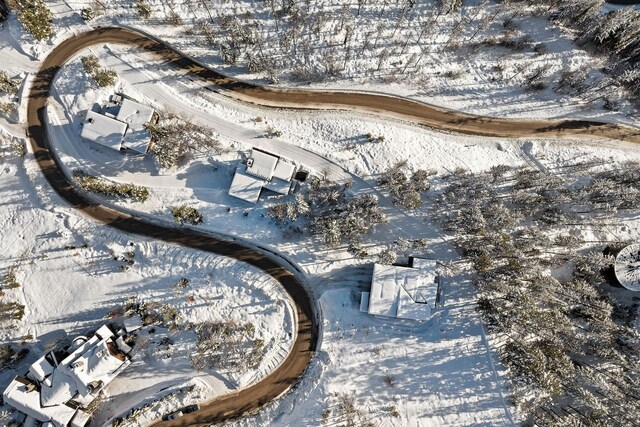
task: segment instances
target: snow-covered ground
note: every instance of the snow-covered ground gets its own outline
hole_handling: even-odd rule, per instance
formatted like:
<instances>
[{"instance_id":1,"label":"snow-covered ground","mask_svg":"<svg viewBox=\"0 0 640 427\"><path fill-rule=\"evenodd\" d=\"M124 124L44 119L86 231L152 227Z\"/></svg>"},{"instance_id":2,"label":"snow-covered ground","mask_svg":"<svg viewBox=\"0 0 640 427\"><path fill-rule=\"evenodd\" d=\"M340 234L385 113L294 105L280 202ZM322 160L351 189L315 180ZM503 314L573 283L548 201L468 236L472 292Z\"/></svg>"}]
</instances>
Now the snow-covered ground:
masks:
<instances>
[{"instance_id":1,"label":"snow-covered ground","mask_svg":"<svg viewBox=\"0 0 640 427\"><path fill-rule=\"evenodd\" d=\"M640 147L603 140L588 143L566 140L498 139L444 134L366 115L324 112L309 115L302 112L267 110L240 104L210 93L167 68L155 69L151 58L128 48L112 46L98 51L102 62L118 69L121 77L115 89L93 90L89 81L79 78L77 61L63 68L56 83L56 95L49 112L57 151L69 169L79 167L119 181L149 185L152 195L146 203L119 202L123 207L169 218L169 207L184 202L197 207L206 217L202 227L229 233L266 245L292 259L309 276L313 294L319 298L323 320L323 336L318 356L297 392L272 405L256 417L236 422L241 425L285 425L316 424L326 417L327 421L341 422L341 399L351 395L362 419L384 419L390 426L415 422L439 425L509 425L518 416L507 408L502 370L496 366L474 306L474 292L467 276L455 268L456 255L435 225L425 221L429 206L410 212L396 208L374 182L378 174L399 160L408 160L409 169L432 168L442 174L460 167L480 172L498 164L527 165L552 172L559 166L598 158L613 163L640 159ZM311 237L282 231L265 216L267 207L283 199L271 196L255 207L226 196L237 155L232 152L219 157L198 158L178 172L160 175L151 160L113 151L79 139L77 121L87 107L106 101L111 90L121 90L160 109L181 106L198 112L194 119L215 128L223 142L235 150L247 149L257 141L270 143L260 136L267 125L282 131L281 143L292 144L332 161L354 180L353 192L377 194L390 221L365 238L363 245L372 255L401 238L428 238L426 254L454 265L444 268L446 306L434 321L424 325L371 318L358 312L358 291L368 289L371 259L354 259L344 248L328 249ZM142 74L155 83L155 90L124 77ZM367 142L363 134L385 135L384 142ZM626 238L639 234L636 226L622 231ZM137 74L123 66L139 68ZM221 120L229 125L216 127Z\"/></svg>"},{"instance_id":2,"label":"snow-covered ground","mask_svg":"<svg viewBox=\"0 0 640 427\"><path fill-rule=\"evenodd\" d=\"M235 321L240 325L252 323L251 339L260 339L264 344L264 353L258 364L246 370L197 371L191 367L190 357L194 350L194 332L185 329L170 331L161 327L145 328L140 334L132 365L106 389L108 404L97 416L98 423L126 412L132 407L161 395L160 390L196 386L189 398L204 401L255 382L275 368L288 352L293 334L294 316L287 295L275 280L249 265L230 259L119 233L105 226L97 225L70 209L51 191L32 158L24 159L3 158L0 174L2 245L0 268L3 276L12 271L20 287L3 289L2 303L15 302L24 306L24 316L19 320L4 319L0 331L0 344L12 343L18 347L30 348L30 352L24 362L12 369L4 369L0 375L0 384L5 385L17 374L23 374L27 365L48 350L59 347L69 339L93 331L106 321L120 321L123 307L129 298L160 307L166 304L177 310L180 324ZM152 411L150 421L179 406L180 401L167 401ZM184 287L175 286L181 277L190 282ZM3 132L0 136L5 144L8 136Z\"/></svg>"},{"instance_id":3,"label":"snow-covered ground","mask_svg":"<svg viewBox=\"0 0 640 427\"><path fill-rule=\"evenodd\" d=\"M359 295L348 289L326 291L320 300L324 318L322 348L311 373L304 383L305 391L292 397L284 404L274 405L256 417L238 422L237 425L320 425L323 420L326 425L342 425L348 418L340 404L345 397L353 397L358 414L356 419L364 421L361 425L389 426L420 425L476 425L509 426L515 423L503 384L503 373L496 370L477 314L473 312L474 299L472 286L467 280L450 284L455 290L445 308L435 319L426 323L380 319L358 312Z\"/></svg>"},{"instance_id":4,"label":"snow-covered ground","mask_svg":"<svg viewBox=\"0 0 640 427\"><path fill-rule=\"evenodd\" d=\"M344 397L353 397L358 418L381 425L511 425L519 418L509 407L504 375L485 336L468 275L456 267L457 256L438 227L427 220L429 204L413 212L397 208L375 183L376 176L398 160L408 160L409 169L428 168L443 173L462 167L478 172L499 164L522 165L553 171L562 165L596 158L614 163L640 159L640 147L601 140L592 142L471 137L435 132L368 115L325 112L317 113L265 110L228 100L154 62L153 57L126 47L92 48L104 65L117 69L121 77L116 88L158 108L176 110L212 127L231 152L222 156L200 156L178 172L161 174L150 158L133 157L82 141L78 136L78 122L84 110L105 101L113 89L95 90L74 61L61 71L49 112L56 150L70 171L78 167L113 180L150 186L151 196L146 203L106 201L168 219L170 207L185 202L204 213L203 228L234 235L278 250L302 268L321 307L323 330L317 359L297 389L255 416L233 422L237 425L328 425L344 423ZM255 324L257 337L272 345L262 364L244 377L225 373L204 375L191 370L186 355L193 337L176 334L173 350L156 351L161 330L133 365L108 388L112 399L99 415L101 422L174 391L137 420L140 425L181 404L201 400L259 379L283 357L290 340L291 316L280 290L267 278L247 266L229 260L138 238L132 239L103 226L97 226L65 207L44 181L29 154L24 162L4 159L0 174L2 249L0 264L4 269L16 266L20 288L6 290L3 299L25 304L25 316L14 328L1 330L2 343L27 341L30 361L64 337L89 330L104 321L104 316L131 296L174 304L190 319L232 318ZM349 177L354 183L352 193L377 195L390 221L365 238L362 245L372 256L402 238L427 238L427 248L410 254L429 255L444 262L446 304L436 318L425 324L372 318L357 311L359 291L368 289L373 257L357 260L342 247L329 250L312 237L281 229L266 217L266 209L283 198L268 197L255 207L230 198L226 193L238 152L255 145L274 150L285 150L300 163L314 163L315 170L331 167L335 178ZM635 118L605 111L593 104L586 110L579 99L555 96L549 89L532 95L517 84L495 84L484 79L497 56L472 56L461 78L451 81L440 76L452 67L446 58L426 57L429 90L415 88L418 72L410 83L380 83L378 74L336 78L313 87L352 88L391 92L470 112L513 117L585 117L633 122ZM3 68L15 75L22 71L34 73L42 56L61 39L87 28L76 12L88 2L71 0L46 2L54 7L57 25L65 24L52 41L32 45L13 17L0 32ZM261 81L265 76L247 74L243 68L223 66L216 52L199 44L198 37L185 37L184 26L172 27L156 16L166 2L151 1L156 19L138 20L136 9L115 1L107 15L93 24L120 22L141 27L233 75ZM567 37L539 20L518 19L518 26L534 25L551 50L543 58L556 73L565 68L575 68L591 61L585 53L572 53ZM133 250L134 265L122 272L113 257L120 257ZM637 225L614 231L619 239L640 237ZM187 291L176 291L172 285L183 275L192 281ZM13 135L25 135L21 125L2 121L2 126ZM269 125L283 133L277 140L263 137ZM366 142L366 133L385 136L384 142ZM191 13L184 2L172 2L180 14ZM377 59L362 58L349 65L351 70ZM0 373L1 386L24 365L19 369ZM238 13L246 9L251 1L234 3ZM201 18L208 12L198 5L195 14ZM214 11L223 12L230 4L221 2ZM520 58L504 58L510 68ZM166 364L166 354L172 354L176 363ZM334 1L325 9L335 11Z\"/></svg>"},{"instance_id":5,"label":"snow-covered ground","mask_svg":"<svg viewBox=\"0 0 640 427\"><path fill-rule=\"evenodd\" d=\"M603 82L603 61L575 44L570 33L549 22L545 17L530 17L520 4L513 9L505 8L492 1L473 0L464 2L462 13L432 15L434 1L420 2L405 10L403 4L384 0L353 3L349 6L337 0L323 0L297 6L298 14L282 13L279 2L274 2L279 20L274 19L270 2L258 3L248 0L234 2L232 8L227 2L201 2L146 0L152 13L148 19L141 18L135 5L125 0L112 1L106 11L86 0L66 0L64 8L58 0L47 2L56 5L57 19L77 25L78 11L93 4L97 16L89 25L126 25L144 30L169 42L202 61L238 78L265 83L276 77L282 85L382 92L405 96L453 109L484 115L520 118L587 118L606 121L634 123L638 112L621 91L607 94L617 106L614 111L603 108L604 102L596 88ZM250 34L255 43L247 50L256 57L267 57L270 65L265 72L249 72L247 55L241 55L235 64L224 63L218 43L231 45L230 32L222 27L225 16L240 35ZM586 83L595 87L579 95L555 93L553 89L562 72L580 69L589 69ZM540 69L544 69L543 77L546 87L541 90L526 90L526 77ZM513 49L495 45L501 39L512 41L527 40L523 49ZM174 14L180 17L181 24L169 24L167 16ZM450 49L452 44L470 45L479 44L477 48ZM493 17L492 24L485 28L482 22ZM210 34L216 43L208 43L206 34ZM508 28L504 28L501 23L510 20ZM460 26L460 19L472 20Z\"/></svg>"}]
</instances>

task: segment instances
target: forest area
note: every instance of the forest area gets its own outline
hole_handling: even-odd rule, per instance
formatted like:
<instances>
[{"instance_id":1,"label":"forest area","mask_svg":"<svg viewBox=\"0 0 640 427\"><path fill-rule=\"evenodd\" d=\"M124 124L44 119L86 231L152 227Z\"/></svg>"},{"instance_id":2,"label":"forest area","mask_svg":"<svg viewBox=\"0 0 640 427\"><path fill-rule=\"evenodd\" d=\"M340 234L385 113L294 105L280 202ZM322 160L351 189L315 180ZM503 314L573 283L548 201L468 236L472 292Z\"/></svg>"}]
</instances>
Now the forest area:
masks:
<instances>
[{"instance_id":1,"label":"forest area","mask_svg":"<svg viewBox=\"0 0 640 427\"><path fill-rule=\"evenodd\" d=\"M640 191L637 163L624 163L614 168L606 167L605 162L587 161L545 171L524 167L497 166L484 173L471 173L461 168L442 178L442 185L434 196L433 219L452 235L460 253L472 266L478 297L478 307L497 346L500 359L509 369L511 399L525 417L523 425L566 426L570 425L621 426L638 426L639 403L636 384L640 375L640 338L636 325L638 302L629 292L621 291L611 273L615 253L631 242L615 238L611 230L623 228L636 217Z\"/></svg>"},{"instance_id":2,"label":"forest area","mask_svg":"<svg viewBox=\"0 0 640 427\"><path fill-rule=\"evenodd\" d=\"M324 0L313 1L269 0L258 2L225 2L222 7L217 2L190 0L138 0L136 9L141 18L183 28L185 36L194 37L233 71L262 75L270 85L282 82L312 83L343 79L364 79L379 83L402 83L428 91L440 85L434 80L464 81L476 72L487 82L497 87L515 87L533 92L548 89L556 93L578 97L586 103L601 103L605 109L616 109L623 99L637 99L640 91L640 11L632 6L605 12L605 0L528 0L476 1L444 0L420 2L413 0L359 0L349 3ZM542 25L559 30L572 44L552 47L557 41L542 34ZM566 56L574 53L559 48L584 51L591 57L590 61L566 61ZM112 12L97 1L88 14L93 17ZM471 70L470 59L483 57L485 65L482 70ZM536 25L526 24L530 18L542 20Z\"/></svg>"},{"instance_id":3,"label":"forest area","mask_svg":"<svg viewBox=\"0 0 640 427\"><path fill-rule=\"evenodd\" d=\"M161 0L112 1L93 0L77 2L78 12L88 24L114 19L148 29L162 37L165 32L179 48L197 47L209 61L229 74L245 76L270 84L325 84L348 81L376 85L399 85L427 98L448 90L463 98L472 94L527 94L547 100L577 100L583 108L627 112L636 108L640 90L640 10L632 6L607 9L605 0L438 0L419 2L415 0L356 0L349 2L330 0L263 0L259 1ZM53 34L56 23L44 0L11 0L9 4L25 28L37 40L45 40Z\"/></svg>"}]
</instances>

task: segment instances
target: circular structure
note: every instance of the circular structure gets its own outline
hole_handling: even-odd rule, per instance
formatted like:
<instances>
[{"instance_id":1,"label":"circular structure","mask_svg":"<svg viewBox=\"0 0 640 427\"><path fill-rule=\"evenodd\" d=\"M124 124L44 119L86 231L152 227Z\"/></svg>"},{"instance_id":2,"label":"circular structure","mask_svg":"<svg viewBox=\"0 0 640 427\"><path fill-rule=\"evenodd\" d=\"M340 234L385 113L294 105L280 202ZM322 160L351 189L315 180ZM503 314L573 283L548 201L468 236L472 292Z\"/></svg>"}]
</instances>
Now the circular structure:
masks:
<instances>
[{"instance_id":1,"label":"circular structure","mask_svg":"<svg viewBox=\"0 0 640 427\"><path fill-rule=\"evenodd\" d=\"M637 243L629 245L622 249L616 257L614 268L616 278L621 285L626 288L633 291L640 291L640 244Z\"/></svg>"}]
</instances>

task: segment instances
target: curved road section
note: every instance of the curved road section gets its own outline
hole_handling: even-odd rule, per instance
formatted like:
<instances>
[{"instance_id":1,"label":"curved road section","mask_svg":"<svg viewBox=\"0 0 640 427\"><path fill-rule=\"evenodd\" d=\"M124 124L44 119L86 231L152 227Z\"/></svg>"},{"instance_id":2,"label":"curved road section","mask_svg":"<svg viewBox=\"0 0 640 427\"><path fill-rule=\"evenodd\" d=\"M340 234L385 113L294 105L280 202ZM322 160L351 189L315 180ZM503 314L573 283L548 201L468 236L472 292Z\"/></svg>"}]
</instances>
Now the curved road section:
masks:
<instances>
[{"instance_id":1,"label":"curved road section","mask_svg":"<svg viewBox=\"0 0 640 427\"><path fill-rule=\"evenodd\" d=\"M100 28L63 42L63 45L79 45L85 47L98 42L123 44L138 47L157 54L162 61L182 69L192 76L199 77L212 84L211 89L232 98L265 107L311 110L317 109L360 111L395 118L415 124L464 134L499 137L526 137L549 138L563 137L586 138L607 138L640 143L640 129L594 121L574 120L515 120L473 115L440 108L419 101L383 94L357 92L323 91L273 88L236 80L198 62L153 36L130 29L118 28Z\"/></svg>"},{"instance_id":2,"label":"curved road section","mask_svg":"<svg viewBox=\"0 0 640 427\"><path fill-rule=\"evenodd\" d=\"M55 74L74 54L87 47L106 43L123 44L138 47L154 53L164 61L212 84L214 90L235 99L263 106L281 108L351 110L378 114L401 119L415 124L466 134L505 137L552 137L607 138L640 143L640 130L593 121L542 121L510 120L476 116L442 109L420 102L392 96L353 92L289 90L264 87L236 80L199 63L155 38L129 29L117 28L100 28L73 37L63 42L49 54L35 78L30 92L27 118L35 157L43 173L56 192L74 207L93 219L123 231L235 258L258 267L279 281L296 303L297 333L291 352L279 367L262 381L250 387L220 398L206 405L199 411L165 424L170 425L204 425L238 417L256 410L288 390L304 372L317 346L318 328L310 298L299 281L287 268L260 252L232 241L218 239L192 229L181 229L157 224L93 203L71 185L51 152L47 134L46 106Z\"/></svg>"},{"instance_id":3,"label":"curved road section","mask_svg":"<svg viewBox=\"0 0 640 427\"><path fill-rule=\"evenodd\" d=\"M71 185L56 157L51 153L48 137L46 107L55 73L72 56L81 49L94 44L109 42L122 42L122 32L115 29L113 38L108 31L93 32L68 40L52 51L46 59L34 80L29 96L27 116L34 155L44 175L56 192L72 206L86 215L100 222L125 232L144 236L238 259L257 267L273 277L282 285L294 301L296 308L296 334L291 351L282 363L262 381L252 386L221 397L202 407L200 411L192 413L171 422L163 422L162 425L184 426L189 425L204 425L235 418L254 411L288 390L303 373L310 362L317 346L318 328L311 300L298 279L285 267L263 253L230 240L222 240L192 229L159 225L94 203Z\"/></svg>"}]
</instances>

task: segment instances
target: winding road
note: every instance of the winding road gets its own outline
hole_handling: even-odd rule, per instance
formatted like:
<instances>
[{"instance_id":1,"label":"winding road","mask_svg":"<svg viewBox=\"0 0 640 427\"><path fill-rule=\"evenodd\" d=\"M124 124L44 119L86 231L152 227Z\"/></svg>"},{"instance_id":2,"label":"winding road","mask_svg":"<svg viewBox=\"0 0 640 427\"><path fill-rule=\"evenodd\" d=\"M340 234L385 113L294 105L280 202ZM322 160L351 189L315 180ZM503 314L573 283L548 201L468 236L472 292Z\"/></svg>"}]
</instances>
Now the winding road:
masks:
<instances>
[{"instance_id":1,"label":"winding road","mask_svg":"<svg viewBox=\"0 0 640 427\"><path fill-rule=\"evenodd\" d=\"M504 137L550 137L607 138L640 143L640 130L591 121L537 121L511 120L483 117L449 111L419 102L397 97L366 93L327 91L311 91L263 87L235 80L201 64L152 37L129 29L117 28L100 28L67 39L52 51L44 61L30 89L27 113L30 139L35 157L44 175L56 192L72 206L90 218L122 231L235 258L255 266L275 278L290 295L296 305L297 333L290 353L276 370L259 383L215 400L203 406L201 410L173 421L159 424L175 426L210 424L238 417L256 410L288 390L301 376L309 364L316 349L318 337L318 324L313 302L300 281L284 262L279 262L264 252L190 228L183 228L152 222L96 204L72 186L51 150L48 138L46 110L56 72L72 57L84 48L107 43L135 46L157 54L162 60L192 76L204 79L212 85L212 89L232 98L266 107L309 109L353 110L389 116L419 125L465 134Z\"/></svg>"}]
</instances>

